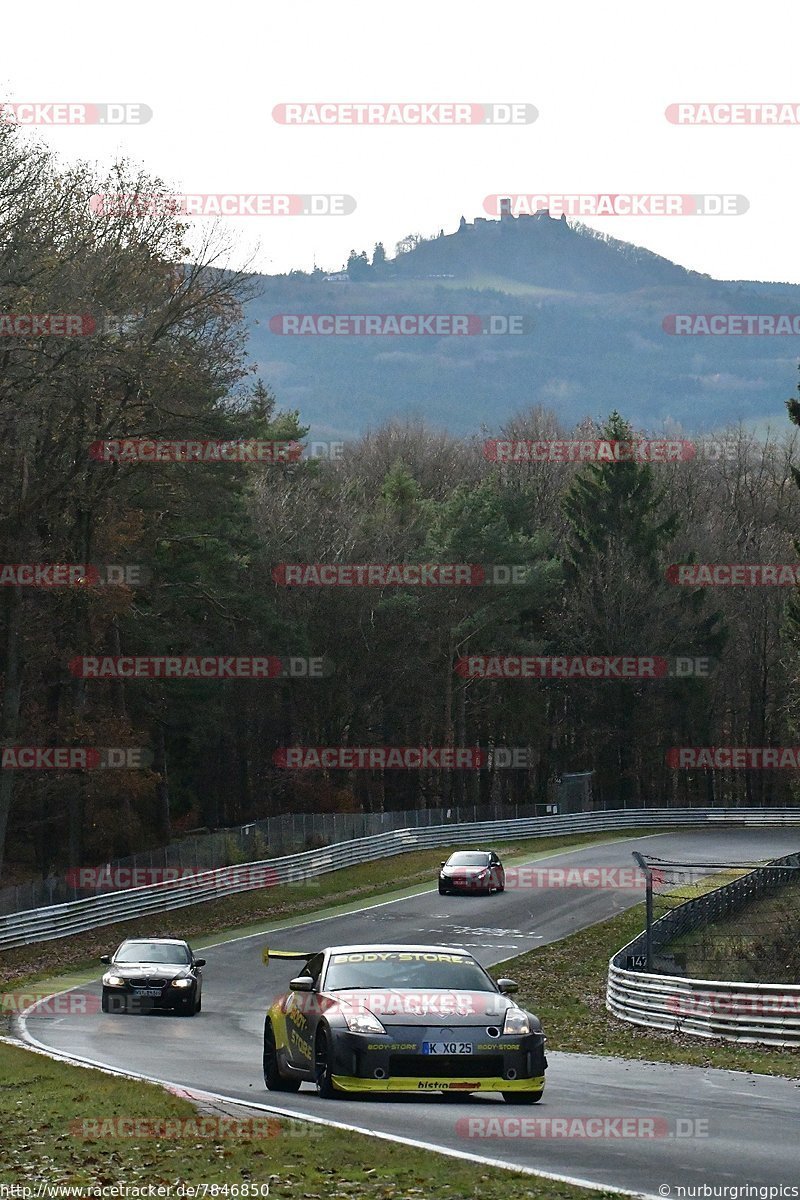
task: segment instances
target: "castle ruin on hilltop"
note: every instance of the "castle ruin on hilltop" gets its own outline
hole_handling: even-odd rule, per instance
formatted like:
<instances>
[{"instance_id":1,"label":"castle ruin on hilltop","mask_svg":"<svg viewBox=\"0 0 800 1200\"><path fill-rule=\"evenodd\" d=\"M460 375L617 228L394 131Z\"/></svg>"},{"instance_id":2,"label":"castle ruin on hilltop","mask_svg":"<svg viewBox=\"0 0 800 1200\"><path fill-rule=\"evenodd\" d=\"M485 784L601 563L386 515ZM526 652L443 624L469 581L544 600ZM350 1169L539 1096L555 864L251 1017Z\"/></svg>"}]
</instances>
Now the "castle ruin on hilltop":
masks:
<instances>
[{"instance_id":1,"label":"castle ruin on hilltop","mask_svg":"<svg viewBox=\"0 0 800 1200\"><path fill-rule=\"evenodd\" d=\"M461 216L457 233L491 232L498 233L510 222L519 222L535 220L558 220L566 224L566 215L562 214L559 218L551 218L549 209L543 208L533 213L522 213L515 215L512 211L512 201L510 197L500 199L500 220L484 217L476 217L473 222L467 222L464 216Z\"/></svg>"}]
</instances>

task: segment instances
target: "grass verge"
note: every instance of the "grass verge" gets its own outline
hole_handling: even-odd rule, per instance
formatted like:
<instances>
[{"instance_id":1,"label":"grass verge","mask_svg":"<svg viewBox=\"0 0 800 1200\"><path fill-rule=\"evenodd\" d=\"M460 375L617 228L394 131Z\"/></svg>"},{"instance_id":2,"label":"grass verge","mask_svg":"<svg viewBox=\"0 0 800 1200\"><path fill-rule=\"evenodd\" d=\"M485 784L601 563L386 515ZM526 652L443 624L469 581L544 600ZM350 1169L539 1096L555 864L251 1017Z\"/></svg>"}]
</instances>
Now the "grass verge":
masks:
<instances>
[{"instance_id":1,"label":"grass verge","mask_svg":"<svg viewBox=\"0 0 800 1200\"><path fill-rule=\"evenodd\" d=\"M405 1200L410 1197L438 1200L478 1197L482 1200L585 1200L616 1195L469 1162L343 1130L262 1115L258 1128L262 1136L212 1136L221 1129L204 1123L191 1103L152 1085L74 1067L0 1042L0 1118L4 1135L0 1143L0 1182L19 1186L43 1184L80 1187L125 1183L129 1188L172 1185L174 1198L179 1184L251 1185L251 1197L266 1194L258 1189L268 1185L271 1198L347 1197L351 1200ZM184 1136L165 1138L108 1137L85 1139L83 1121L104 1121L114 1117L188 1121ZM499 1156L492 1142L483 1147L489 1157ZM453 1105L454 1122L465 1110ZM108 1123L93 1126L96 1132L110 1129Z\"/></svg>"},{"instance_id":2,"label":"grass verge","mask_svg":"<svg viewBox=\"0 0 800 1200\"><path fill-rule=\"evenodd\" d=\"M613 918L491 968L494 977L509 976L519 981L519 1002L541 1017L551 1050L618 1056L625 1058L746 1071L800 1078L800 1050L737 1045L719 1040L645 1029L617 1020L605 1008L606 978L609 958L645 928L644 905L638 905Z\"/></svg>"},{"instance_id":3,"label":"grass verge","mask_svg":"<svg viewBox=\"0 0 800 1200\"><path fill-rule=\"evenodd\" d=\"M800 890L796 884L749 902L745 908L683 935L670 943L668 948L687 975L702 978L755 983L772 982L794 985L800 982Z\"/></svg>"},{"instance_id":4,"label":"grass verge","mask_svg":"<svg viewBox=\"0 0 800 1200\"><path fill-rule=\"evenodd\" d=\"M54 978L66 972L82 972L94 967L93 978L98 974L98 956L115 948L123 938L141 936L178 936L197 944L198 939L213 937L217 941L258 931L262 925L327 911L348 904L355 909L367 899L391 896L399 888L416 886L418 891L434 884L439 862L459 846L416 851L336 871L308 882L261 889L145 917L139 917L61 939L5 950L0 961L0 988ZM513 842L495 847L506 863L527 862L564 850L638 836L648 836L665 830L612 831L606 834L578 834Z\"/></svg>"}]
</instances>

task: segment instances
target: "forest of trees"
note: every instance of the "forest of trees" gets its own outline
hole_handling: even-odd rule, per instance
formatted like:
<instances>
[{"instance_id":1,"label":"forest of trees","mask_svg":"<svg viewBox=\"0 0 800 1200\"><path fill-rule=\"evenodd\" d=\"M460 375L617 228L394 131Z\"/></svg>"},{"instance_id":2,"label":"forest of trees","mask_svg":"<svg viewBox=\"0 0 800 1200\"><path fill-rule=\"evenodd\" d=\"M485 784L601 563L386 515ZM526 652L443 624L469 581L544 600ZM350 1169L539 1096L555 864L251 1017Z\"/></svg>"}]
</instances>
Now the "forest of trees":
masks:
<instances>
[{"instance_id":1,"label":"forest of trees","mask_svg":"<svg viewBox=\"0 0 800 1200\"><path fill-rule=\"evenodd\" d=\"M89 313L97 326L91 336L0 337L0 521L3 563L134 563L148 568L142 587L0 588L1 746L146 746L154 758L144 771L0 771L0 860L7 876L97 862L165 842L186 829L233 824L284 811L370 810L544 801L562 773L592 771L595 803L602 806L791 803L796 781L791 771L674 771L665 761L670 746L791 746L795 731L797 659L793 589L784 587L677 588L665 575L671 563L792 563L800 522L796 428L757 438L738 428L717 436L725 451L670 464L495 464L482 454L484 435L457 439L414 422L388 424L345 446L342 455L265 465L96 462L90 444L112 438L302 439L302 414L280 411L278 398L248 372L242 308L251 293L248 275L225 269L224 248L210 239L189 264L181 222L167 211L91 213L91 195L155 193L160 183L123 166L102 180L88 167L66 171L44 150L0 124L0 313ZM85 654L287 655L323 657L333 669L321 679L96 681L74 677L68 663ZM482 681L455 668L465 654L699 656L715 663L708 679ZM275 765L276 750L292 746L530 746L530 766L517 770L293 771ZM497 587L283 587L272 576L277 563L512 563L524 568L523 582ZM618 413L564 430L556 413L535 408L491 437L637 437Z\"/></svg>"}]
</instances>

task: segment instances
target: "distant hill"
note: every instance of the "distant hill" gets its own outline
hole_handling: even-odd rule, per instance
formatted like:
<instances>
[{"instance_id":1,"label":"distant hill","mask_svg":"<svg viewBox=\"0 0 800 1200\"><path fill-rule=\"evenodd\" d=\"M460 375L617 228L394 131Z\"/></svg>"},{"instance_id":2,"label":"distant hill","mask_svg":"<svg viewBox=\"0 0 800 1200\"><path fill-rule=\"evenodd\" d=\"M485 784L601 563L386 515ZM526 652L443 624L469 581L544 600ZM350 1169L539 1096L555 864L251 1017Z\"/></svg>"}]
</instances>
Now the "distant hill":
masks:
<instances>
[{"instance_id":1,"label":"distant hill","mask_svg":"<svg viewBox=\"0 0 800 1200\"><path fill-rule=\"evenodd\" d=\"M537 403L552 408L568 422L617 408L636 424L653 430L673 421L689 432L706 432L733 421L785 421L784 400L794 393L800 341L796 336L673 336L663 330L662 319L674 313L800 313L800 286L780 283L723 282L679 266L651 252L539 212L536 216L462 222L457 232L423 241L374 269L362 260L351 265L350 277L321 272L257 277L262 294L247 305L251 357L284 408L299 408L312 436L349 438L396 415L424 415L429 424L462 434L496 427L515 413ZM272 332L269 322L279 314L432 314L519 315L532 330L520 336L297 336Z\"/></svg>"}]
</instances>

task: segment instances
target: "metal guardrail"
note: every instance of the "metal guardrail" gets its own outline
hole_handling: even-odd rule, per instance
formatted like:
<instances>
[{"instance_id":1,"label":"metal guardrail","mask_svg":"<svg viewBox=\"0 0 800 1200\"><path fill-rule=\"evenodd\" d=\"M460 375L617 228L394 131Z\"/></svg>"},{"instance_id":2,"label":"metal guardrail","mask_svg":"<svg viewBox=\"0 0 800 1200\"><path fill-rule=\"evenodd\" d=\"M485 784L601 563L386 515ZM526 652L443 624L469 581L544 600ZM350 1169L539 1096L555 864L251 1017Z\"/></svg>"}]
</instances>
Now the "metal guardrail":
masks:
<instances>
[{"instance_id":1,"label":"metal guardrail","mask_svg":"<svg viewBox=\"0 0 800 1200\"><path fill-rule=\"evenodd\" d=\"M127 876L133 881L127 886L141 886L170 876L156 873L182 867L198 872L294 853L403 828L421 828L452 822L464 823L485 820L501 820L591 811L585 776L562 775L554 800L530 804L452 805L446 807L375 812L285 813L253 820L240 826L186 835L164 846L140 850L134 854L91 865L90 877L102 871L117 879ZM72 902L95 894L91 885L82 883L80 868L59 876L52 872L46 877L0 888L0 915Z\"/></svg>"},{"instance_id":2,"label":"metal guardrail","mask_svg":"<svg viewBox=\"0 0 800 1200\"><path fill-rule=\"evenodd\" d=\"M646 1027L746 1043L763 1043L784 1047L800 1047L800 985L707 980L629 970L621 965L631 956L645 954L647 933L641 933L613 956L609 963L606 1008L623 1021ZM759 896L774 882L788 882L796 872L775 870L783 866L800 868L800 853L773 860L768 871L758 867L740 878L677 906L653 924L654 947L661 947L683 933L743 907Z\"/></svg>"},{"instance_id":3,"label":"metal guardrail","mask_svg":"<svg viewBox=\"0 0 800 1200\"><path fill-rule=\"evenodd\" d=\"M442 825L415 829L407 828L361 838L274 859L213 870L185 878L91 897L50 907L0 916L0 949L60 938L136 917L167 911L247 891L305 880L346 867L413 851L441 846L495 843L499 841L635 828L707 826L716 822L740 825L800 825L800 809L693 809L616 810L549 817Z\"/></svg>"}]
</instances>

